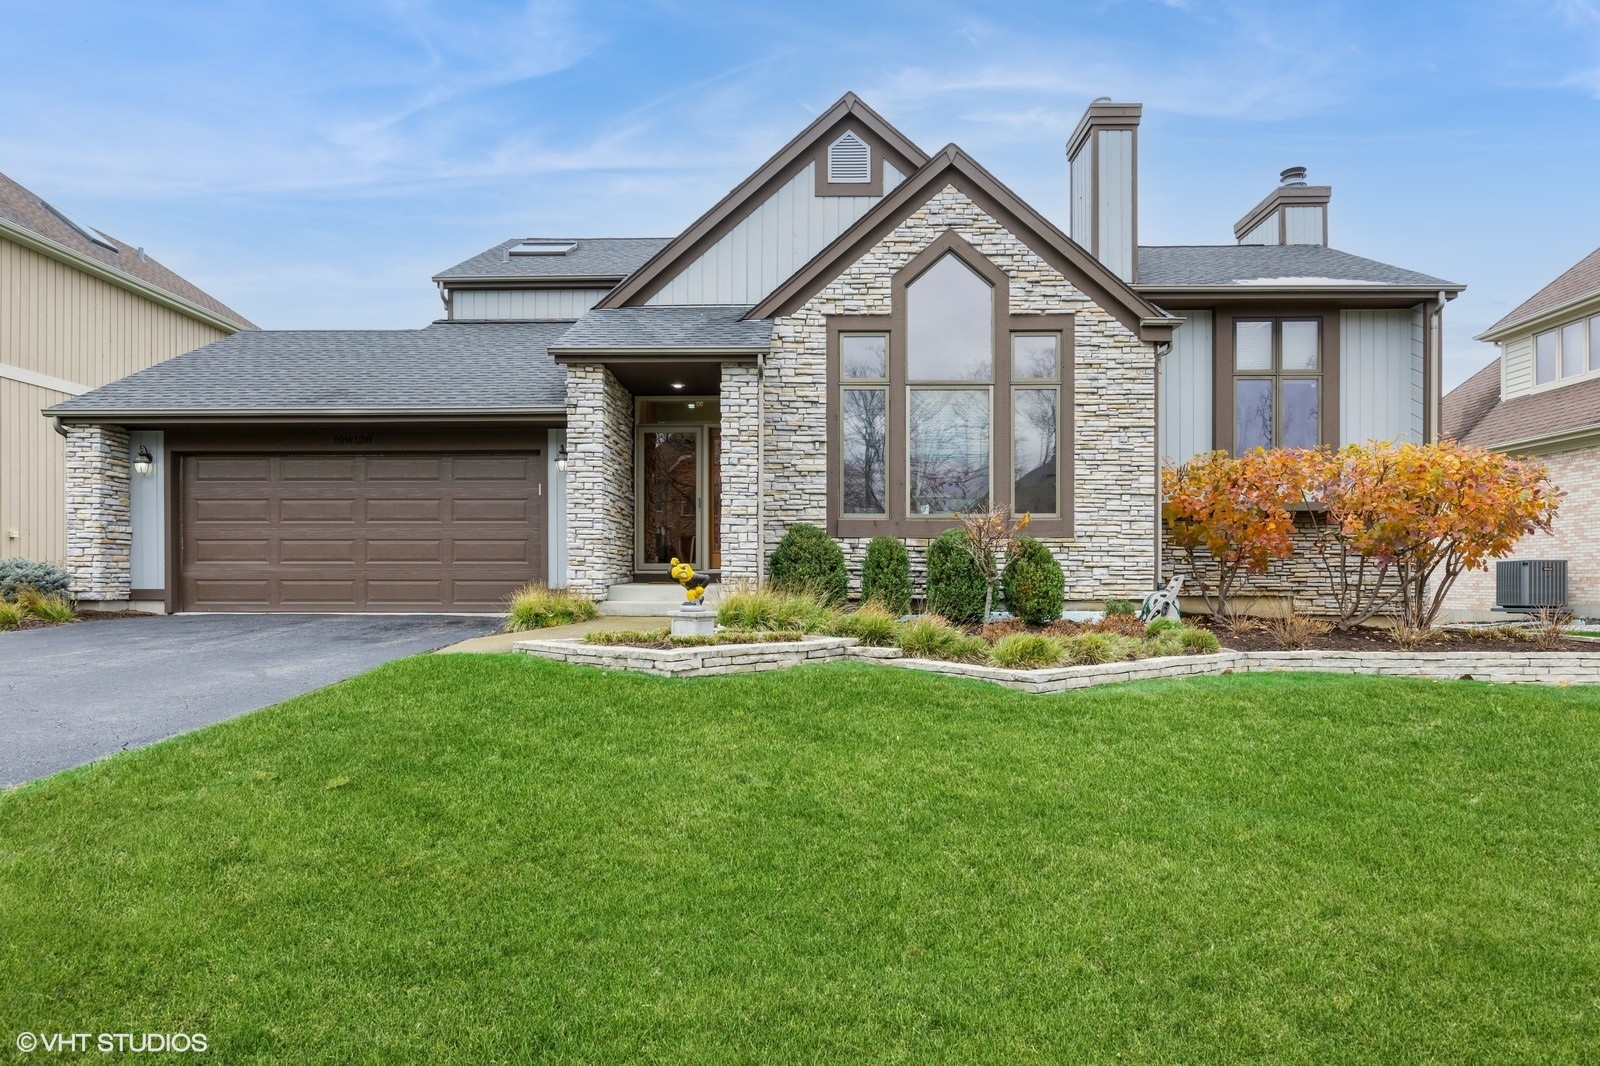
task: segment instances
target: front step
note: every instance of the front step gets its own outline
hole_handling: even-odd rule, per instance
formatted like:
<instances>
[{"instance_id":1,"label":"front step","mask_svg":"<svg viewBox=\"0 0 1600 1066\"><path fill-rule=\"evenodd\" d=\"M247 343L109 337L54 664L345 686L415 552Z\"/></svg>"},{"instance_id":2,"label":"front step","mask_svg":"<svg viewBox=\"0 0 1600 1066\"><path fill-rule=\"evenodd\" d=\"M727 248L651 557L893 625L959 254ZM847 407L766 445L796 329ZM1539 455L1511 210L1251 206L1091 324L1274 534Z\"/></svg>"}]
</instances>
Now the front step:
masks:
<instances>
[{"instance_id":1,"label":"front step","mask_svg":"<svg viewBox=\"0 0 1600 1066\"><path fill-rule=\"evenodd\" d=\"M650 582L617 583L610 587L607 598L596 605L601 616L628 617L665 617L677 610L685 601L682 587L674 583ZM708 587L703 602L709 606L715 602L720 586L713 584Z\"/></svg>"}]
</instances>

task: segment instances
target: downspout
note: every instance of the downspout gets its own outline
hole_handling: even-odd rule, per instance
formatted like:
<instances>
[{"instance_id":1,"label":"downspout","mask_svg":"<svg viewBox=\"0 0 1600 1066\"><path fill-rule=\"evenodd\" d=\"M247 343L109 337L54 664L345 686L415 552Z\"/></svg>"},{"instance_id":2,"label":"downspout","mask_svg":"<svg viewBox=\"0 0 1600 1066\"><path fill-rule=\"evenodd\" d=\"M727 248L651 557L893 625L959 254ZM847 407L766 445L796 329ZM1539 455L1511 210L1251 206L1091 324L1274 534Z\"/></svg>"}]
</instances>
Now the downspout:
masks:
<instances>
[{"instance_id":1,"label":"downspout","mask_svg":"<svg viewBox=\"0 0 1600 1066\"><path fill-rule=\"evenodd\" d=\"M764 396L765 352L758 352L756 361L757 371L756 403L757 431L756 511L756 588L764 586L764 567L762 563L762 551L764 543L764 493L762 483L764 472Z\"/></svg>"},{"instance_id":2,"label":"downspout","mask_svg":"<svg viewBox=\"0 0 1600 1066\"><path fill-rule=\"evenodd\" d=\"M1161 479L1163 451L1161 409L1162 364L1171 349L1171 342L1155 345L1155 384L1153 408L1154 416L1154 477L1153 488L1154 510L1154 578L1151 589L1163 588L1163 553Z\"/></svg>"}]
</instances>

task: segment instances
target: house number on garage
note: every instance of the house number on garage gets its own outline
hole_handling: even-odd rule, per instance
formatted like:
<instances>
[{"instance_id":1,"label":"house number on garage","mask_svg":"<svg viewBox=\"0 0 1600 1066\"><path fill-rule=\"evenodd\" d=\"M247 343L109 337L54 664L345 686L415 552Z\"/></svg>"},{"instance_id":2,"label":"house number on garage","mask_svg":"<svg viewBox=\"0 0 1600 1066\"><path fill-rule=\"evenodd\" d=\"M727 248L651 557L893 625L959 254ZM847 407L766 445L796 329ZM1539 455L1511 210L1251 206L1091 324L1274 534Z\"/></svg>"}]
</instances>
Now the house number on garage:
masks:
<instances>
[{"instance_id":1,"label":"house number on garage","mask_svg":"<svg viewBox=\"0 0 1600 1066\"><path fill-rule=\"evenodd\" d=\"M335 435L332 439L333 445L345 445L368 446L373 444L373 435Z\"/></svg>"}]
</instances>

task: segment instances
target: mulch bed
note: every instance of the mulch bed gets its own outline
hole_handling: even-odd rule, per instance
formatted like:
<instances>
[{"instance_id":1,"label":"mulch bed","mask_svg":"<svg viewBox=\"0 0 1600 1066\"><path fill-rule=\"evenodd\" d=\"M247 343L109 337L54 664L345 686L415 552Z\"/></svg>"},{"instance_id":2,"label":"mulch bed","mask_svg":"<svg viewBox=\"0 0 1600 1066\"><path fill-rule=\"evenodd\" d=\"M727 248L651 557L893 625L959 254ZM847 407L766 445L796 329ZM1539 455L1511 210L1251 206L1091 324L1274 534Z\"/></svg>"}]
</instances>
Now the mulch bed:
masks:
<instances>
[{"instance_id":1,"label":"mulch bed","mask_svg":"<svg viewBox=\"0 0 1600 1066\"><path fill-rule=\"evenodd\" d=\"M11 631L18 631L72 624L76 622L87 621L115 620L133 618L151 618L160 616L138 611L114 611L82 610L70 622L55 622L29 617L22 619Z\"/></svg>"},{"instance_id":2,"label":"mulch bed","mask_svg":"<svg viewBox=\"0 0 1600 1066\"><path fill-rule=\"evenodd\" d=\"M1497 635L1458 630L1440 630L1429 638L1407 647L1397 642L1387 628L1364 627L1344 632L1334 629L1310 638L1301 648L1287 649L1266 627L1237 632L1207 619L1188 618L1185 624L1209 628L1215 633L1225 648L1238 651L1316 650L1337 651L1382 652L1418 651L1425 652L1461 652L1600 651L1600 640L1564 639L1552 646L1541 646L1530 639L1508 639Z\"/></svg>"}]
</instances>

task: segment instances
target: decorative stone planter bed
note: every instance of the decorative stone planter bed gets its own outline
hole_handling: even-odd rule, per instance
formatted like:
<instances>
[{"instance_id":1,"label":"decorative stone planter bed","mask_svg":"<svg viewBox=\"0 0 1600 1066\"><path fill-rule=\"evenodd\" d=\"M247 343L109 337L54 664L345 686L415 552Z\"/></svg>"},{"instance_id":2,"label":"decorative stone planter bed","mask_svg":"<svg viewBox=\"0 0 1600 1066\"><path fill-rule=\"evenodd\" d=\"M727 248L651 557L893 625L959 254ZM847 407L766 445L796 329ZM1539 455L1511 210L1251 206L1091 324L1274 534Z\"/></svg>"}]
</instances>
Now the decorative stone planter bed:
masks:
<instances>
[{"instance_id":1,"label":"decorative stone planter bed","mask_svg":"<svg viewBox=\"0 0 1600 1066\"><path fill-rule=\"evenodd\" d=\"M560 661L679 677L704 676L778 669L810 663L851 659L988 681L1022 691L1045 694L1111 683L1165 678L1279 671L1372 674L1444 680L1467 678L1480 681L1557 684L1600 684L1600 646L1592 652L1414 652L1386 653L1323 651L1222 652L1208 655L1163 657L1103 664L1020 670L953 662L904 658L897 648L859 647L853 638L813 637L801 641L695 647L666 650L586 644L579 640L528 640L513 646L518 651Z\"/></svg>"}]
</instances>

